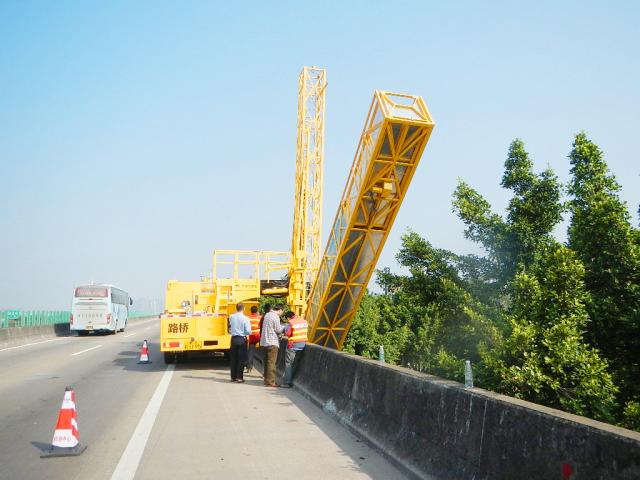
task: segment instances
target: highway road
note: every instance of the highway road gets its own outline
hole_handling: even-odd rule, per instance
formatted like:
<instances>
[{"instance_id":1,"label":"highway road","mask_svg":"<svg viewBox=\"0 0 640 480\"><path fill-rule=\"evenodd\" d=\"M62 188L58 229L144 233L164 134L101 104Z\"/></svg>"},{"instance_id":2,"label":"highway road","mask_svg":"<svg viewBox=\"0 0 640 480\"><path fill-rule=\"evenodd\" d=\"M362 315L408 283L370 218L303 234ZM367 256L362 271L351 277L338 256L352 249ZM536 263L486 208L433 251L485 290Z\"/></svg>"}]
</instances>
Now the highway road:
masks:
<instances>
[{"instance_id":1,"label":"highway road","mask_svg":"<svg viewBox=\"0 0 640 480\"><path fill-rule=\"evenodd\" d=\"M264 388L259 374L248 375L244 384L229 383L228 367L222 359L200 358L168 367L163 363L158 347L158 319L144 319L130 324L124 333L83 337L60 337L0 350L0 479L146 479L187 478L310 479L314 478L359 479L363 478L400 479L405 477L381 455L370 448L294 390ZM89 447L80 457L41 459L40 454L49 447L66 385L75 389L81 442ZM152 364L137 364L140 345L143 339L149 339Z\"/></svg>"}]
</instances>

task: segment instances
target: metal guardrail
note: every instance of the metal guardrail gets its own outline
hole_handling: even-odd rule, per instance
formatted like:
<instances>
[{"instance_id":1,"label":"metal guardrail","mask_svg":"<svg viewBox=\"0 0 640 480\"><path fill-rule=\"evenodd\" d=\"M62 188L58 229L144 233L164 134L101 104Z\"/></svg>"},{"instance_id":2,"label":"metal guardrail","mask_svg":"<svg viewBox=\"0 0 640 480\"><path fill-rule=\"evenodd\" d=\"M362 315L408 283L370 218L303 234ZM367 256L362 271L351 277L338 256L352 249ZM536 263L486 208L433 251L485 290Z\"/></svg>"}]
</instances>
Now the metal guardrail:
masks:
<instances>
[{"instance_id":1,"label":"metal guardrail","mask_svg":"<svg viewBox=\"0 0 640 480\"><path fill-rule=\"evenodd\" d=\"M70 311L30 311L6 310L0 312L0 328L17 327L30 327L35 326L50 325L69 322L70 315Z\"/></svg>"},{"instance_id":2,"label":"metal guardrail","mask_svg":"<svg viewBox=\"0 0 640 480\"><path fill-rule=\"evenodd\" d=\"M0 328L19 327L27 327L58 324L69 323L71 311L31 311L9 310L0 311ZM144 317L157 316L157 313L147 312L129 312L129 318L139 318Z\"/></svg>"}]
</instances>

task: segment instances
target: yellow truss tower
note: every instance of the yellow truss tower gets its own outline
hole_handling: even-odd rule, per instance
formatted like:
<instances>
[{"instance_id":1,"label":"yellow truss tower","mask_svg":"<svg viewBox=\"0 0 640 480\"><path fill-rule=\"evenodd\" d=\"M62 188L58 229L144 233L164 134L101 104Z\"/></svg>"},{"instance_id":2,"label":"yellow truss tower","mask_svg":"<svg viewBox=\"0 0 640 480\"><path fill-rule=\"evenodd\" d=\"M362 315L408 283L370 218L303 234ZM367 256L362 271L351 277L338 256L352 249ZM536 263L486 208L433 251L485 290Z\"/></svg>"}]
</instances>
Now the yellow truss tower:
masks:
<instances>
[{"instance_id":1,"label":"yellow truss tower","mask_svg":"<svg viewBox=\"0 0 640 480\"><path fill-rule=\"evenodd\" d=\"M289 286L287 300L289 306L297 315L304 315L309 291L316 277L319 268L321 257L322 193L324 153L325 104L326 70L315 67L304 67L299 77L298 92L298 114L294 208Z\"/></svg>"},{"instance_id":2,"label":"yellow truss tower","mask_svg":"<svg viewBox=\"0 0 640 480\"><path fill-rule=\"evenodd\" d=\"M330 348L341 349L384 244L434 126L432 119L422 97L376 91L368 115L321 263L317 279L311 291L306 311L306 317L311 326L310 341Z\"/></svg>"}]
</instances>

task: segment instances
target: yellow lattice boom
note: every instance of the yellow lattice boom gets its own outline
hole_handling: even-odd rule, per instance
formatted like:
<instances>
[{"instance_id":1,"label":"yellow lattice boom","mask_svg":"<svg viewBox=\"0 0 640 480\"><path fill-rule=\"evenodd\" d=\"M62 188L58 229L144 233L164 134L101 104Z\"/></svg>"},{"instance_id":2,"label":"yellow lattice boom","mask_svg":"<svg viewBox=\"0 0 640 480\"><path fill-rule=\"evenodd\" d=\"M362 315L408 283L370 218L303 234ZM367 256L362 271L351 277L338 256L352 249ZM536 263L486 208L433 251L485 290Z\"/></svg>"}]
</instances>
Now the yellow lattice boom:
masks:
<instances>
[{"instance_id":1,"label":"yellow lattice boom","mask_svg":"<svg viewBox=\"0 0 640 480\"><path fill-rule=\"evenodd\" d=\"M298 90L298 111L294 208L291 254L291 267L289 271L289 287L287 301L291 309L302 316L307 303L308 292L317 275L321 257L322 191L324 152L324 127L326 76L326 70L315 67L304 67L299 77Z\"/></svg>"},{"instance_id":2,"label":"yellow lattice boom","mask_svg":"<svg viewBox=\"0 0 640 480\"><path fill-rule=\"evenodd\" d=\"M332 348L341 349L356 312L398 211L434 126L432 119L422 98L416 96L376 91L365 124L347 182L322 259L317 277L310 294L305 315L311 326L310 341Z\"/></svg>"}]
</instances>

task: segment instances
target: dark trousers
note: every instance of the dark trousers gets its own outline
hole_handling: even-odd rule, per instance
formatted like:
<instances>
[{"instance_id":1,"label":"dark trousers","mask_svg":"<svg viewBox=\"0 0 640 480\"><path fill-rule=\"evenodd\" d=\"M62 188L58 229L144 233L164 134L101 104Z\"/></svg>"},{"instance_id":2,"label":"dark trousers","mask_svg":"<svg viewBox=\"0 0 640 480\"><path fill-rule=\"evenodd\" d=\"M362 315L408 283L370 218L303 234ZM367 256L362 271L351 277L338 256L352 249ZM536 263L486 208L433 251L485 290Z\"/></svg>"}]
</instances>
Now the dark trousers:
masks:
<instances>
[{"instance_id":1,"label":"dark trousers","mask_svg":"<svg viewBox=\"0 0 640 480\"><path fill-rule=\"evenodd\" d=\"M253 360L255 355L256 349L256 344L254 343L255 344L250 344L248 347L248 352L246 364L247 368L247 373L251 372L253 367Z\"/></svg>"},{"instance_id":2,"label":"dark trousers","mask_svg":"<svg viewBox=\"0 0 640 480\"><path fill-rule=\"evenodd\" d=\"M279 347L275 346L265 346L264 349L264 384L271 386L275 385L276 377L276 362L278 354Z\"/></svg>"},{"instance_id":3,"label":"dark trousers","mask_svg":"<svg viewBox=\"0 0 640 480\"><path fill-rule=\"evenodd\" d=\"M303 351L301 350L297 351L292 348L287 348L285 356L285 370L284 383L288 385L292 386L292 380L300 360Z\"/></svg>"},{"instance_id":4,"label":"dark trousers","mask_svg":"<svg viewBox=\"0 0 640 480\"><path fill-rule=\"evenodd\" d=\"M230 359L230 370L231 380L243 380L243 373L245 362L247 349L246 344L246 337L242 336L234 336L231 338Z\"/></svg>"}]
</instances>

